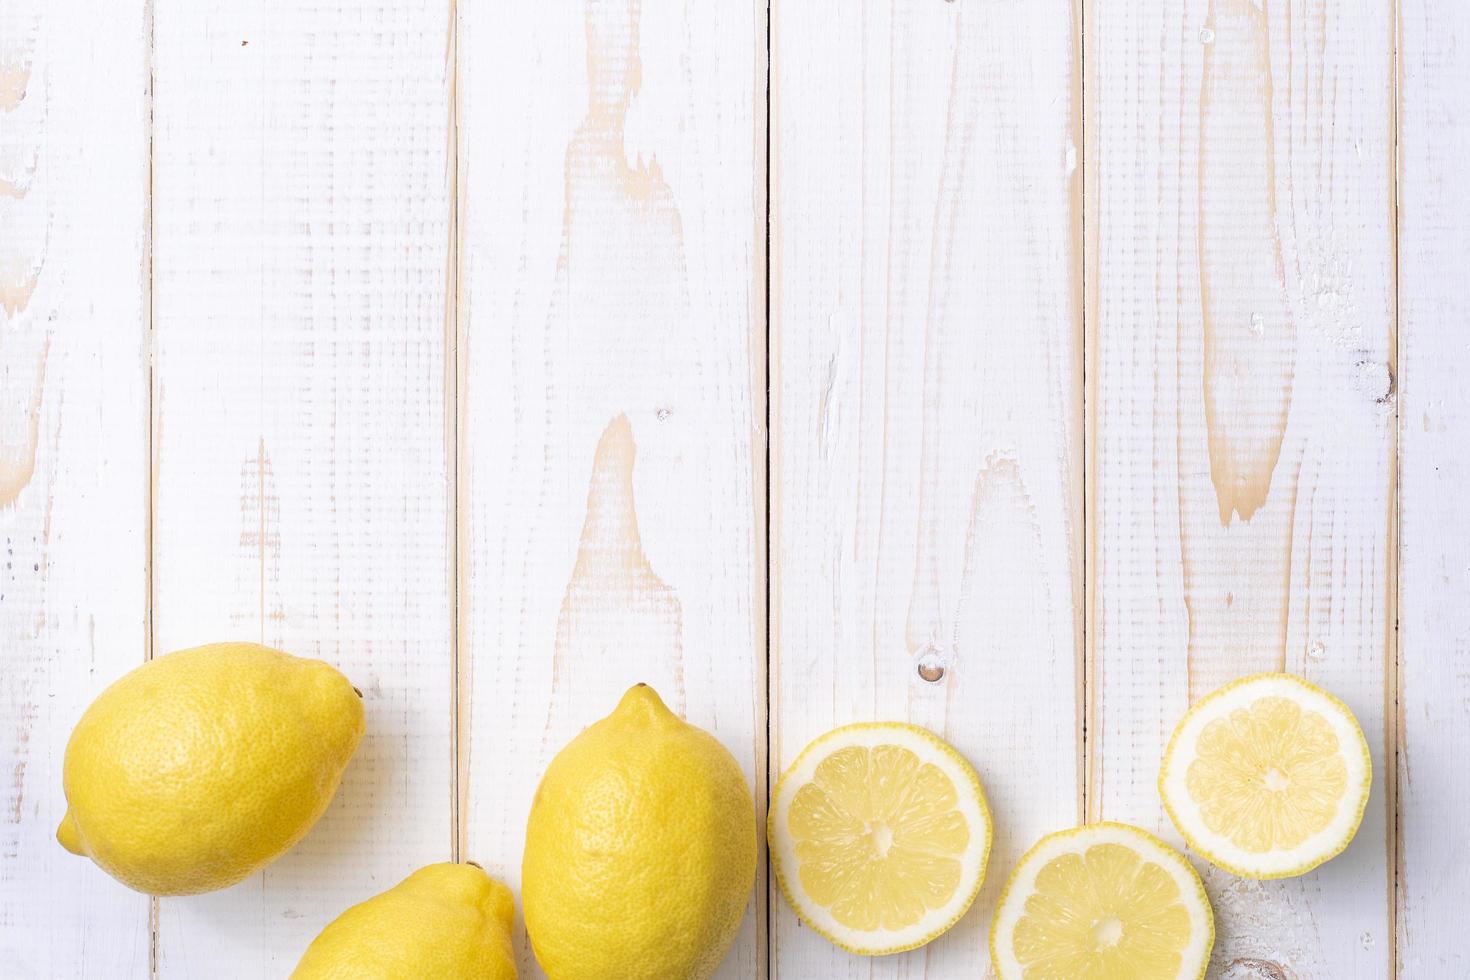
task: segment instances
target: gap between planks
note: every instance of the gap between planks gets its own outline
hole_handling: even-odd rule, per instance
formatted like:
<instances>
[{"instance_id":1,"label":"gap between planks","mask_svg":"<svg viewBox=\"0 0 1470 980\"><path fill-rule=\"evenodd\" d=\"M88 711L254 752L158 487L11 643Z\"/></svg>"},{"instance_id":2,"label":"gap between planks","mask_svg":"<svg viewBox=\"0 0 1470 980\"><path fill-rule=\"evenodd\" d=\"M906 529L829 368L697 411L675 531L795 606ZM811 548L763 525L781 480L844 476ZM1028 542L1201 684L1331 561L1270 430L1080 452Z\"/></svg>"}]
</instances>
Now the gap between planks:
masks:
<instances>
[{"instance_id":1,"label":"gap between planks","mask_svg":"<svg viewBox=\"0 0 1470 980\"><path fill-rule=\"evenodd\" d=\"M451 861L463 861L468 835L466 808L469 787L468 728L470 718L468 668L462 657L463 613L462 592L466 578L464 565L468 549L464 547L462 451L465 421L461 403L466 360L460 356L466 328L461 315L460 270L463 190L459 162L460 81L458 56L459 20L457 0L449 0L449 25L446 50L447 106L448 112L446 165L448 186L448 240L446 252L445 330L445 430L447 469L447 526L449 569L451 672Z\"/></svg>"},{"instance_id":2,"label":"gap between planks","mask_svg":"<svg viewBox=\"0 0 1470 980\"><path fill-rule=\"evenodd\" d=\"M1402 0L1389 0L1390 88L1389 186L1391 255L1390 284L1392 334L1389 345L1389 397L1393 397L1393 423L1390 429L1390 474L1387 511L1387 580L1385 590L1384 766L1388 769L1384 779L1385 791L1387 865L1389 874L1387 902L1388 932L1388 977L1393 980L1399 977L1399 901L1402 867L1399 754L1405 725L1400 696L1402 674L1398 616L1401 567L1400 543L1401 512L1402 378L1400 266L1401 258L1400 191L1401 158L1400 153L1403 113Z\"/></svg>"},{"instance_id":3,"label":"gap between planks","mask_svg":"<svg viewBox=\"0 0 1470 980\"><path fill-rule=\"evenodd\" d=\"M155 0L144 0L144 23L147 36L145 69L148 81L145 143L147 147L144 231L143 288L147 398L147 429L148 483L146 496L144 589L145 593L144 628L144 662L151 661L155 657L154 640L155 575L154 538L159 456L154 281L155 128L154 124L156 23ZM150 895L148 917L148 965L150 980L159 978L160 898Z\"/></svg>"},{"instance_id":4,"label":"gap between planks","mask_svg":"<svg viewBox=\"0 0 1470 980\"><path fill-rule=\"evenodd\" d=\"M762 188L763 244L761 276L762 288L764 340L762 366L764 477L763 525L760 537L764 544L761 557L762 579L764 646L763 671L764 751L756 756L760 766L755 792L758 805L757 820L760 867L757 877L756 920L758 979L765 980L773 976L774 962L771 922L772 907L775 900L770 872L768 842L763 830L773 776L771 651L774 633L772 575L772 387L773 330L772 323L772 93L774 84L772 44L773 0L764 2L763 43L755 46L765 54L764 66L757 66L757 85L764 85L764 125L756 128L764 140L763 175L757 182Z\"/></svg>"},{"instance_id":5,"label":"gap between planks","mask_svg":"<svg viewBox=\"0 0 1470 980\"><path fill-rule=\"evenodd\" d=\"M1093 471L1095 440L1088 409L1092 397L1089 367L1090 327L1096 320L1090 315L1088 261L1095 251L1089 248L1088 208L1091 185L1089 178L1089 130L1087 123L1086 0L1073 0L1073 83L1076 106L1074 121L1079 138L1074 140L1079 158L1076 173L1079 186L1072 199L1076 217L1072 247L1076 250L1073 265L1076 276L1074 302L1079 318L1079 373L1082 389L1078 399L1082 445L1080 478L1081 507L1080 632L1080 646L1074 657L1075 709L1077 713L1076 762L1078 824L1090 821L1092 766L1088 730L1094 716L1092 702L1093 639L1092 590L1094 524L1088 485L1088 474Z\"/></svg>"}]
</instances>

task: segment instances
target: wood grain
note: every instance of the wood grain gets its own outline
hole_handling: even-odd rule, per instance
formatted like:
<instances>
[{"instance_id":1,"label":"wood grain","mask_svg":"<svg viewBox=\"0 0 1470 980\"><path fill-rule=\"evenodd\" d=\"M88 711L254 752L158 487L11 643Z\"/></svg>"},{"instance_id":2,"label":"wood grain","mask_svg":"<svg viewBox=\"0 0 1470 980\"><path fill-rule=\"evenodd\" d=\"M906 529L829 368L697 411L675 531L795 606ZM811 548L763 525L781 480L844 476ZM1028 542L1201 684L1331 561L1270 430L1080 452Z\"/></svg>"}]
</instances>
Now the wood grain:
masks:
<instances>
[{"instance_id":1,"label":"wood grain","mask_svg":"<svg viewBox=\"0 0 1470 980\"><path fill-rule=\"evenodd\" d=\"M147 147L148 32L145 4L55 0L7 0L0 8L0 542L0 750L4 800L0 815L0 961L7 976L107 977L147 975L149 959L148 901L60 847L53 836L65 807L61 769L68 734L85 707L102 688L146 657L148 376L146 363Z\"/></svg>"},{"instance_id":2,"label":"wood grain","mask_svg":"<svg viewBox=\"0 0 1470 980\"><path fill-rule=\"evenodd\" d=\"M1441 0L1406 0L1401 4L1399 228L1401 403L1399 626L1400 671L1400 845L1398 942L1400 978L1470 975L1470 954L1463 941L1464 916L1456 909L1470 889L1470 826L1463 816L1470 807L1470 606L1470 516L1463 499L1470 472L1464 452L1470 439L1470 398L1464 380L1470 369L1470 285L1464 272L1470 260L1470 188L1466 187L1470 142L1470 115L1464 95L1470 91L1470 7Z\"/></svg>"},{"instance_id":3,"label":"wood grain","mask_svg":"<svg viewBox=\"0 0 1470 980\"><path fill-rule=\"evenodd\" d=\"M687 720L713 732L734 754L758 789L764 781L763 329L763 9L754 4L693 5L669 0L592 0L501 9L461 4L458 48L460 107L459 451L461 688L466 740L461 748L464 854L517 884L526 815L544 765L582 728L610 712L627 686L647 681ZM764 969L761 904L752 898L752 912L719 976L752 977ZM523 975L540 976L523 935L518 937Z\"/></svg>"},{"instance_id":4,"label":"wood grain","mask_svg":"<svg viewBox=\"0 0 1470 980\"><path fill-rule=\"evenodd\" d=\"M809 739L843 722L886 717L923 723L952 741L981 771L998 823L987 888L955 931L922 951L871 961L847 956L804 929L764 879L722 977L972 977L990 969L983 939L1005 873L1035 837L1086 817L1132 821L1177 842L1154 789L1163 742L1190 702L1243 672L1291 669L1344 696L1368 731L1378 775L1366 822L1348 853L1305 878L1258 885L1206 870L1220 931L1212 977L1440 977L1470 972L1456 929L1470 873L1465 756L1470 750L1470 530L1459 502L1467 426L1470 116L1470 14L1455 0L911 0L855 5L608 0L556 3L4 0L0 10L0 723L5 794L0 863L0 971L23 976L282 976L325 921L424 863L462 855L517 885L526 810L550 756L640 680L734 751L760 796ZM370 733L322 826L265 874L221 894L150 904L54 845L65 737L92 696L148 654L233 635L337 662L367 694ZM541 976L520 934L522 975Z\"/></svg>"},{"instance_id":5,"label":"wood grain","mask_svg":"<svg viewBox=\"0 0 1470 980\"><path fill-rule=\"evenodd\" d=\"M1081 485L1080 98L1074 10L1070 2L866 5L839 19L821 5L782 1L773 6L772 435L773 779L811 739L840 724L878 719L914 721L944 736L974 763L987 788L997 827L987 885L972 911L947 936L918 951L870 961L847 955L800 925L781 896L772 897L772 970L788 977L977 977L989 968L984 935L1008 868L1038 836L1075 823L1080 813Z\"/></svg>"},{"instance_id":6,"label":"wood grain","mask_svg":"<svg viewBox=\"0 0 1470 980\"><path fill-rule=\"evenodd\" d=\"M1367 730L1378 776L1364 824L1348 854L1309 876L1259 885L1211 871L1206 875L1219 926L1214 969L1224 976L1384 976L1392 952L1385 716L1391 693L1391 509L1394 454L1391 13L1387 0L1341 4L1314 0L1158 2L1087 6L1089 425L1089 575L1091 691L1089 814L1168 831L1154 786L1164 742L1189 703L1233 677L1260 670L1291 670L1344 697Z\"/></svg>"},{"instance_id":7,"label":"wood grain","mask_svg":"<svg viewBox=\"0 0 1470 980\"><path fill-rule=\"evenodd\" d=\"M261 874L223 893L161 902L158 973L165 976L280 976L289 971L314 934L344 909L451 852L452 673L445 322L450 214L448 8L436 0L288 4L159 1L155 9L155 520L154 549L156 649L162 652L227 636L260 641L337 664L365 694L368 732L329 811L305 842Z\"/></svg>"}]
</instances>

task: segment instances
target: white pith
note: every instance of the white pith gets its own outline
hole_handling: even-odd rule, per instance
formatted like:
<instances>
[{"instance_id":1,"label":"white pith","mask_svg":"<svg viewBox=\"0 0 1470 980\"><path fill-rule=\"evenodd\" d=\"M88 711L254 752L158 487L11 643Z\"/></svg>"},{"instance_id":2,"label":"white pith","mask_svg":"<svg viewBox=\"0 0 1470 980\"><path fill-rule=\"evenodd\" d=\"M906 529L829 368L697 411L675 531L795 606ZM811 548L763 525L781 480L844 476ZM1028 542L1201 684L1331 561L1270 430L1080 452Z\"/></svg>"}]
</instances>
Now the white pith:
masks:
<instances>
[{"instance_id":1,"label":"white pith","mask_svg":"<svg viewBox=\"0 0 1470 980\"><path fill-rule=\"evenodd\" d=\"M1307 869L1341 850L1356 830L1371 783L1371 769L1362 732L1353 716L1340 703L1289 675L1269 675L1225 689L1201 701L1179 727L1163 765L1160 788L1172 817L1193 848L1216 865L1260 877L1294 874ZM1345 789L1333 817L1324 828L1295 847L1259 853L1244 850L1227 837L1209 830L1199 804L1190 796L1187 786L1188 768L1197 757L1198 738L1206 725L1239 709L1246 709L1261 697L1283 697L1321 716L1336 734L1340 754L1347 771Z\"/></svg>"}]
</instances>

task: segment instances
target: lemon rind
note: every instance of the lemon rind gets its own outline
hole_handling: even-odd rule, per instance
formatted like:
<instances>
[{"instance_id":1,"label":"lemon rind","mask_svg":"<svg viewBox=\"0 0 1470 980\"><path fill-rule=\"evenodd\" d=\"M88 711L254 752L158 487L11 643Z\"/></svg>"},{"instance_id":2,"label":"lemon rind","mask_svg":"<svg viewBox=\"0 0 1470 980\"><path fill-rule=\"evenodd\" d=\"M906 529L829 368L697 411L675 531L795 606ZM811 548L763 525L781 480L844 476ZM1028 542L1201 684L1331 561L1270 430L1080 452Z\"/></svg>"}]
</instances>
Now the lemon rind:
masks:
<instances>
[{"instance_id":1,"label":"lemon rind","mask_svg":"<svg viewBox=\"0 0 1470 980\"><path fill-rule=\"evenodd\" d=\"M989 932L988 944L992 966L999 980L1009 980L1002 965L997 946L998 930L1002 913L1022 872L1037 853L1045 846L1059 839L1066 839L1093 833L1100 829L1109 829L1138 837L1152 845L1187 872L1187 879L1194 883L1197 897L1205 912L1204 919L1208 930L1204 945L1200 969L1192 980L1203 980L1207 972L1216 936L1213 907L1198 872L1184 855L1155 835L1136 826L1114 821L1099 821L1044 835L1031 846L1016 863L1009 875L996 904Z\"/></svg>"},{"instance_id":2,"label":"lemon rind","mask_svg":"<svg viewBox=\"0 0 1470 980\"><path fill-rule=\"evenodd\" d=\"M1167 744L1157 778L1157 790L1172 824L1184 839L1188 847L1211 864L1235 876L1252 880L1277 880L1301 876L1342 854L1356 837L1366 812L1374 776L1371 752L1361 725L1347 704L1338 697L1296 674L1285 672L1261 672L1238 678L1212 691L1189 709L1177 724ZM1186 825L1176 810L1166 789L1166 780L1178 741L1188 722L1215 700L1236 689L1267 680L1283 680L1298 685L1309 694L1323 699L1352 723L1350 727L1356 732L1364 769L1360 794L1352 820L1340 840L1322 854L1285 869L1265 871L1248 867L1220 856L1215 849L1204 844Z\"/></svg>"},{"instance_id":3,"label":"lemon rind","mask_svg":"<svg viewBox=\"0 0 1470 980\"><path fill-rule=\"evenodd\" d=\"M836 947L852 954L871 957L891 955L922 947L948 932L967 914L984 886L993 840L993 817L977 771L955 748L926 728L905 722L864 722L840 726L812 740L797 756L777 781L772 791L766 820L768 840L773 841L777 838L777 815L781 798L789 778L815 750L843 734L861 730L904 731L935 747L952 760L958 769L970 780L985 827L984 842L979 861L979 870L973 888L943 925L915 942L883 946L865 946L845 941L813 921L798 901L777 856L777 847L769 847L772 870L788 906L804 925Z\"/></svg>"}]
</instances>

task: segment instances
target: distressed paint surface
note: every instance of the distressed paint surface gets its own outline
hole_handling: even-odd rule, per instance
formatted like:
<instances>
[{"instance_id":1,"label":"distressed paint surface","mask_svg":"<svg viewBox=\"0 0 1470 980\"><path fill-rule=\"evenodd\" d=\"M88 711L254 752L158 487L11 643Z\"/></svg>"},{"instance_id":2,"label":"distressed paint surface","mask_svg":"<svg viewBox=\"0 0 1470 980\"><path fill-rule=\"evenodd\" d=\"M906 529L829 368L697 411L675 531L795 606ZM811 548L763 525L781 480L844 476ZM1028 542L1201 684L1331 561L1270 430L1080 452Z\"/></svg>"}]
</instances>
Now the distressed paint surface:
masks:
<instances>
[{"instance_id":1,"label":"distressed paint surface","mask_svg":"<svg viewBox=\"0 0 1470 980\"><path fill-rule=\"evenodd\" d=\"M147 17L144 3L95 3L84 0L7 0L0 8L0 560L0 961L6 974L22 978L147 976L150 950L149 903L55 843L54 832L65 809L61 766L68 735L88 702L116 677L143 662L146 652L148 483L147 290Z\"/></svg>"},{"instance_id":2,"label":"distressed paint surface","mask_svg":"<svg viewBox=\"0 0 1470 980\"><path fill-rule=\"evenodd\" d=\"M920 950L870 961L847 955L800 925L779 893L772 897L772 972L787 977L975 977L988 971L985 931L1010 865L1043 833L1074 824L1080 812L1081 484L1080 95L1073 6L1069 2L868 5L836 20L823 6L783 0L773 5L772 131L772 779L813 739L839 724L874 719L913 721L942 734L975 764L989 794L996 825L988 882L970 913L946 936Z\"/></svg>"},{"instance_id":3,"label":"distressed paint surface","mask_svg":"<svg viewBox=\"0 0 1470 980\"><path fill-rule=\"evenodd\" d=\"M155 4L154 310L155 334L154 624L157 653L227 637L258 641L337 665L364 694L368 731L329 810L305 841L262 873L225 892L160 902L158 974L165 977L286 975L315 934L341 911L452 852L451 567L445 380L445 289L450 229L448 10L428 0L358 4L200 3L167 1Z\"/></svg>"},{"instance_id":4,"label":"distressed paint surface","mask_svg":"<svg viewBox=\"0 0 1470 980\"><path fill-rule=\"evenodd\" d=\"M762 402L764 359L762 271L764 17L756 5L691 5L671 0L593 0L506 11L459 5L461 256L458 311L461 689L468 692L461 745L464 853L517 886L525 817L540 774L553 755L585 726L609 713L627 686L646 681L691 722L711 731L738 759L759 794L764 788L765 701ZM758 893L720 977L753 977L764 968L763 905ZM523 974L540 976L523 933L517 936Z\"/></svg>"},{"instance_id":5,"label":"distressed paint surface","mask_svg":"<svg viewBox=\"0 0 1470 980\"><path fill-rule=\"evenodd\" d=\"M1464 381L1470 366L1470 283L1464 274L1470 254L1470 189L1466 185L1470 145L1470 116L1464 96L1470 89L1470 7L1442 0L1406 0L1401 4L1400 261L1400 565L1399 570L1400 736L1398 977L1405 979L1470 975L1470 952L1463 940L1465 916L1457 909L1470 888L1470 775L1470 604L1470 514L1463 495L1470 471L1464 452L1470 441L1470 391Z\"/></svg>"},{"instance_id":6,"label":"distressed paint surface","mask_svg":"<svg viewBox=\"0 0 1470 980\"><path fill-rule=\"evenodd\" d=\"M1090 515L1090 816L1136 822L1178 841L1159 804L1155 781L1165 741L1190 702L1245 672L1286 669L1304 675L1347 700L1368 733L1377 777L1365 822L1346 855L1301 879L1254 884L1202 867L1218 916L1214 969L1223 975L1384 976L1392 954L1386 712L1391 703L1391 545L1394 442L1391 195L1392 49L1387 2L1196 0L1189 2L1088 5L1088 139Z\"/></svg>"},{"instance_id":7,"label":"distressed paint surface","mask_svg":"<svg viewBox=\"0 0 1470 980\"><path fill-rule=\"evenodd\" d=\"M1211 976L1237 980L1460 975L1458 899L1470 884L1456 813L1469 805L1470 685L1464 667L1470 540L1462 514L1466 290L1467 14L1451 0L901 1L836 16L819 4L774 0L768 87L766 5L586 0L514 10L427 0L312 5L8 0L0 9L0 817L0 955L21 976L279 976L326 920L423 863L461 854L516 884L525 811L549 757L639 680L732 748L760 795L808 739L841 722L887 716L932 726L977 763L999 822L987 888L959 928L925 950L869 962L811 936L763 881L723 977L974 977L989 969L982 936L1009 865L1035 837L1086 816L1128 820L1173 836L1153 788L1163 742L1190 701L1247 670L1294 669L1345 697L1368 730L1379 778L1360 837L1343 857L1304 879L1264 885L1207 874L1221 930ZM265 874L222 894L150 904L53 844L65 737L91 697L148 653L227 636L260 639L340 664L368 696L370 735L317 833ZM772 387L769 497L763 444L767 369ZM767 220L773 304L765 315ZM765 199L768 96L772 202ZM524 975L540 976L519 934Z\"/></svg>"}]
</instances>

